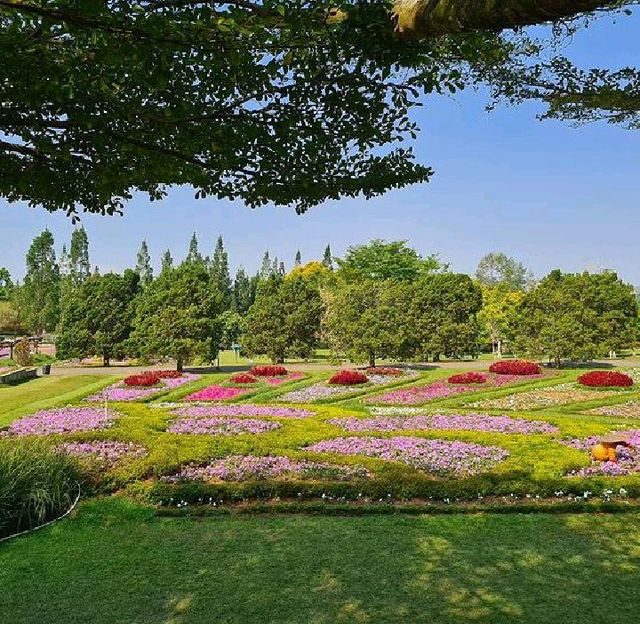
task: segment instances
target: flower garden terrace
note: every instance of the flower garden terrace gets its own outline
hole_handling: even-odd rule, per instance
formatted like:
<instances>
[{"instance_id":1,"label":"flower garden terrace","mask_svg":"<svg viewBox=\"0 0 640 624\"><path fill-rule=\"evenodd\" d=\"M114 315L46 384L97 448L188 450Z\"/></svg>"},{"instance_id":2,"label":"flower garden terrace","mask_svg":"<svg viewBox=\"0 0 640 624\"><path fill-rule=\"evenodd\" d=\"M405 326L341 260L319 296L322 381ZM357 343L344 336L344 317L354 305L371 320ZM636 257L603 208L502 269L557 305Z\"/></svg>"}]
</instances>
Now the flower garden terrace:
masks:
<instances>
[{"instance_id":1,"label":"flower garden terrace","mask_svg":"<svg viewBox=\"0 0 640 624\"><path fill-rule=\"evenodd\" d=\"M404 371L400 374L364 373L367 379L354 384L352 375L335 376L338 371L300 373L291 369L274 383L267 377L249 381L222 374L160 378L141 388L107 377L79 390L71 397L67 393L40 401L37 408L0 413L0 445L17 445L34 437L75 458L84 476L83 495L121 493L163 508L209 506L246 501L321 501L331 503L418 501L422 504L495 503L506 500L539 500L550 503L594 496L640 498L640 452L624 453L618 468L604 467L591 459L588 446L600 437L615 432L629 432L635 444L640 428L640 370L625 371L634 383L615 387L582 385L577 371L547 371L521 375L481 372L483 380L450 370ZM42 380L29 382L35 395ZM348 380L345 385L330 382L332 378Z\"/></svg>"}]
</instances>

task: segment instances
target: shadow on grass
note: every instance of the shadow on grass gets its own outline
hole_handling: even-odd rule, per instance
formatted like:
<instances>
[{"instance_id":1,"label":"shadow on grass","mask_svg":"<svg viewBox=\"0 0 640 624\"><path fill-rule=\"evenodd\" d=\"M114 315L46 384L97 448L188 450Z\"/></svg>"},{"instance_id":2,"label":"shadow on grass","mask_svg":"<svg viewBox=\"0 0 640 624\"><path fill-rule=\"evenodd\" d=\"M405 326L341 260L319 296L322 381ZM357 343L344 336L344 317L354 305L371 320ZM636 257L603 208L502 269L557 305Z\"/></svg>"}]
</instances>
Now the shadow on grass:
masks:
<instances>
[{"instance_id":1,"label":"shadow on grass","mask_svg":"<svg viewBox=\"0 0 640 624\"><path fill-rule=\"evenodd\" d=\"M0 548L0 604L4 621L13 623L125 623L202 624L211 622L265 624L359 622L373 623L532 622L560 621L566 624L602 621L609 624L636 622L640 599L640 516L532 516L362 517L251 516L211 518L200 520L156 518L150 511L120 500L86 502L75 519Z\"/></svg>"}]
</instances>

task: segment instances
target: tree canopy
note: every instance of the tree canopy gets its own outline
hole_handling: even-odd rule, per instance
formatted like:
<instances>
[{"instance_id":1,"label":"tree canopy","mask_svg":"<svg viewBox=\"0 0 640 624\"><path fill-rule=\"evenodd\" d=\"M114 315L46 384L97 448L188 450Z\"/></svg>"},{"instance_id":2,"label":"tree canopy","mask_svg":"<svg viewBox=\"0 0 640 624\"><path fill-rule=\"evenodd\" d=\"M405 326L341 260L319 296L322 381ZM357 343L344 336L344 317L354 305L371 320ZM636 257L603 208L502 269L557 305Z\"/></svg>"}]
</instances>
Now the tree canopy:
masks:
<instances>
[{"instance_id":1,"label":"tree canopy","mask_svg":"<svg viewBox=\"0 0 640 624\"><path fill-rule=\"evenodd\" d=\"M120 210L136 190L160 200L169 185L191 185L199 197L240 199L253 208L269 202L305 210L328 199L361 195L369 198L391 189L429 180L432 168L417 161L405 141L414 139L418 130L409 113L430 94L447 93L484 82L496 95L515 102L534 97L550 103L550 114L589 119L589 111L613 112L611 119L632 125L638 110L638 80L635 70L577 69L561 57L547 61L548 40L538 41L519 29L526 25L554 23L600 9L618 8L619 0L427 0L225 0L206 2L191 0L76 2L72 0L0 0L0 46L4 52L0 66L0 197L74 214L77 209L110 214Z\"/></svg>"}]
</instances>

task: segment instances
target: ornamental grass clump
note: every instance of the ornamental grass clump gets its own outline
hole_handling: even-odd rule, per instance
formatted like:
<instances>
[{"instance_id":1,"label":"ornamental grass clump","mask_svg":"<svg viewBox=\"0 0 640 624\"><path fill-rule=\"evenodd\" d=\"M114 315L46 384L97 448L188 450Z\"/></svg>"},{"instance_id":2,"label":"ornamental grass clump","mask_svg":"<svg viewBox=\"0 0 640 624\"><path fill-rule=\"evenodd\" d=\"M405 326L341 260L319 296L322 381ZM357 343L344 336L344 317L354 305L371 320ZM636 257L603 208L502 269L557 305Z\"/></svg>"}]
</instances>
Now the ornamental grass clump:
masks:
<instances>
[{"instance_id":1,"label":"ornamental grass clump","mask_svg":"<svg viewBox=\"0 0 640 624\"><path fill-rule=\"evenodd\" d=\"M613 387L630 387L634 385L634 381L630 376L618 371L591 371L578 377L578 383L583 386L592 387L604 387L608 388Z\"/></svg>"},{"instance_id":2,"label":"ornamental grass clump","mask_svg":"<svg viewBox=\"0 0 640 624\"><path fill-rule=\"evenodd\" d=\"M26 440L0 442L0 537L36 527L62 514L70 508L77 496L81 475L76 461L64 453L54 449L43 440Z\"/></svg>"},{"instance_id":3,"label":"ornamental grass clump","mask_svg":"<svg viewBox=\"0 0 640 624\"><path fill-rule=\"evenodd\" d=\"M505 374L510 375L538 375L542 373L542 369L537 363L524 360L504 360L490 364L489 371L496 374L501 375Z\"/></svg>"},{"instance_id":4,"label":"ornamental grass clump","mask_svg":"<svg viewBox=\"0 0 640 624\"><path fill-rule=\"evenodd\" d=\"M247 418L207 417L183 417L172 422L167 429L168 432L177 434L216 435L226 436L248 434L256 434L265 433L279 428L283 425L277 422Z\"/></svg>"},{"instance_id":5,"label":"ornamental grass clump","mask_svg":"<svg viewBox=\"0 0 640 624\"><path fill-rule=\"evenodd\" d=\"M306 448L305 450L320 453L332 453L350 455L361 455L391 461L397 461L438 476L456 476L460 477L471 476L492 468L509 456L508 451L499 447L456 441L407 437L402 436L389 438L363 437L347 437L321 441Z\"/></svg>"},{"instance_id":6,"label":"ornamental grass clump","mask_svg":"<svg viewBox=\"0 0 640 624\"><path fill-rule=\"evenodd\" d=\"M347 386L363 384L369 381L368 376L361 372L350 370L341 370L336 373L330 378L328 383L332 385L340 385Z\"/></svg>"},{"instance_id":7,"label":"ornamental grass clump","mask_svg":"<svg viewBox=\"0 0 640 624\"><path fill-rule=\"evenodd\" d=\"M448 383L455 384L481 384L487 382L487 378L484 374L476 372L468 372L454 375L448 378Z\"/></svg>"},{"instance_id":8,"label":"ornamental grass clump","mask_svg":"<svg viewBox=\"0 0 640 624\"><path fill-rule=\"evenodd\" d=\"M7 429L2 432L4 436L44 436L48 435L103 430L111 427L118 414L110 410L95 407L67 407L41 411L13 422Z\"/></svg>"},{"instance_id":9,"label":"ornamental grass clump","mask_svg":"<svg viewBox=\"0 0 640 624\"><path fill-rule=\"evenodd\" d=\"M301 460L295 460L285 456L266 456L262 457L250 455L246 456L233 456L214 460L204 466L186 466L174 475L162 477L165 482L198 481L248 481L278 479L287 478L339 481L368 478L370 474L367 470L361 467L354 467Z\"/></svg>"},{"instance_id":10,"label":"ornamental grass clump","mask_svg":"<svg viewBox=\"0 0 640 624\"><path fill-rule=\"evenodd\" d=\"M251 368L249 372L252 375L260 377L272 377L285 376L289 373L285 366L273 365L259 365Z\"/></svg>"}]
</instances>

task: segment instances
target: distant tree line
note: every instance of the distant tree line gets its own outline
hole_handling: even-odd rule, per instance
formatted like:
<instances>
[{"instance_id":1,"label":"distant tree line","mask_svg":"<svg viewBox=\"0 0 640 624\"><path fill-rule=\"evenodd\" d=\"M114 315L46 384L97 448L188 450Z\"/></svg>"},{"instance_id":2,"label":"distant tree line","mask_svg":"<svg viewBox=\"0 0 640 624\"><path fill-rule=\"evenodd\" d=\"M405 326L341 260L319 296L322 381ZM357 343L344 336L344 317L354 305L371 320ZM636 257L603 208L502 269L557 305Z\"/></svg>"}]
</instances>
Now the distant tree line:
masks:
<instances>
[{"instance_id":1,"label":"distant tree line","mask_svg":"<svg viewBox=\"0 0 640 624\"><path fill-rule=\"evenodd\" d=\"M176 265L169 249L162 254L160 272L155 276L147 242L142 242L134 267L118 274L91 269L88 234L80 227L57 259L53 235L46 230L34 239L26 255L26 270L23 282L16 284L7 270L0 268L0 332L55 333L58 356L65 360L99 355L105 364L126 357L175 360L179 369L189 362L214 362L220 348L239 344L246 355L266 355L276 363L292 357L310 358L319 346L329 347L336 356L375 365L378 360L423 361L472 356L488 351L549 359L559 365L564 360L586 360L628 348L638 340L638 297L634 288L620 280L614 272L569 274L556 270L537 282L525 265L501 253L487 254L480 262L474 277L454 272L435 255L422 256L403 241L374 240L367 244L350 247L342 258L334 258L328 245L321 259L303 263L299 249L289 272L281 259L265 252L259 270L251 276L241 266L231 278L228 254L220 236L211 255L202 255L196 233L190 240L187 256Z\"/></svg>"}]
</instances>

